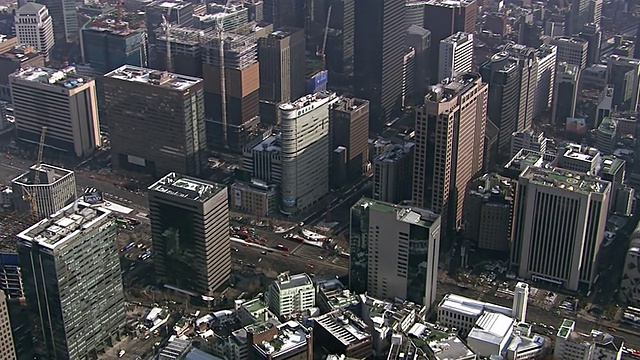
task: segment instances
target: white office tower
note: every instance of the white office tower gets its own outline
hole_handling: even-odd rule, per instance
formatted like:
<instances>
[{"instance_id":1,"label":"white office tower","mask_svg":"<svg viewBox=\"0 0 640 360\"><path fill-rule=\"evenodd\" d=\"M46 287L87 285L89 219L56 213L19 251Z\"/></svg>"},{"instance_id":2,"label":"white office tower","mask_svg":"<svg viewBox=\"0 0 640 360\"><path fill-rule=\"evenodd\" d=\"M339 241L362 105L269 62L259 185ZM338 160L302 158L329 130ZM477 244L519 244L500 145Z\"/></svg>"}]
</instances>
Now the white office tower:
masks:
<instances>
[{"instance_id":1,"label":"white office tower","mask_svg":"<svg viewBox=\"0 0 640 360\"><path fill-rule=\"evenodd\" d=\"M281 124L281 143L282 177L281 187L282 197L282 206L281 211L286 214L295 214L308 208L320 200L329 190L329 148L330 144L329 121L329 107L339 99L333 92L323 91L305 96L293 102L279 105Z\"/></svg>"},{"instance_id":2,"label":"white office tower","mask_svg":"<svg viewBox=\"0 0 640 360\"><path fill-rule=\"evenodd\" d=\"M471 72L473 63L474 45L473 34L458 32L444 39L440 42L439 59L438 67L439 65L438 81L448 78L452 78L464 73Z\"/></svg>"},{"instance_id":3,"label":"white office tower","mask_svg":"<svg viewBox=\"0 0 640 360\"><path fill-rule=\"evenodd\" d=\"M33 46L39 52L43 54L46 62L49 61L50 52L54 45L54 36L52 19L47 8L43 5L35 2L28 2L16 11L15 20L15 28L18 44L25 44Z\"/></svg>"},{"instance_id":4,"label":"white office tower","mask_svg":"<svg viewBox=\"0 0 640 360\"><path fill-rule=\"evenodd\" d=\"M538 64L538 70L536 76L536 88L534 104L533 117L536 118L549 108L550 108L552 104L557 58L557 48L555 45L547 44L543 44L538 48L536 53Z\"/></svg>"},{"instance_id":5,"label":"white office tower","mask_svg":"<svg viewBox=\"0 0 640 360\"><path fill-rule=\"evenodd\" d=\"M351 209L349 289L357 293L367 293L376 298L389 300L398 299L406 300L429 307L436 302L436 293L441 225L440 216L431 211L422 208L391 204L362 197Z\"/></svg>"},{"instance_id":6,"label":"white office tower","mask_svg":"<svg viewBox=\"0 0 640 360\"><path fill-rule=\"evenodd\" d=\"M542 154L546 153L547 147L547 143L548 139L544 137L544 132L536 132L530 128L526 130L512 133L511 141L510 158L512 158L522 149L534 151Z\"/></svg>"},{"instance_id":7,"label":"white office tower","mask_svg":"<svg viewBox=\"0 0 640 360\"><path fill-rule=\"evenodd\" d=\"M573 291L583 288L590 288L596 276L598 254L604 234L611 193L611 183L582 173L558 168L541 168L529 167L522 172L517 183L514 235L512 249L511 265L518 269L518 274L521 278L546 282Z\"/></svg>"},{"instance_id":8,"label":"white office tower","mask_svg":"<svg viewBox=\"0 0 640 360\"><path fill-rule=\"evenodd\" d=\"M522 282L518 282L515 287L513 305L513 312L512 316L519 322L522 323L526 322L526 317L528 302L529 288L528 284Z\"/></svg>"},{"instance_id":9,"label":"white office tower","mask_svg":"<svg viewBox=\"0 0 640 360\"><path fill-rule=\"evenodd\" d=\"M61 70L46 68L23 68L9 75L12 102L14 107L15 123L18 139L38 144L43 127L47 127L45 145L50 148L80 157L90 156L101 143L95 80L77 74L74 67L68 67Z\"/></svg>"},{"instance_id":10,"label":"white office tower","mask_svg":"<svg viewBox=\"0 0 640 360\"><path fill-rule=\"evenodd\" d=\"M278 274L278 278L270 285L267 296L269 308L273 313L280 317L288 317L294 314L298 314L315 307L315 288L310 277L305 273L293 275L287 273Z\"/></svg>"}]
</instances>

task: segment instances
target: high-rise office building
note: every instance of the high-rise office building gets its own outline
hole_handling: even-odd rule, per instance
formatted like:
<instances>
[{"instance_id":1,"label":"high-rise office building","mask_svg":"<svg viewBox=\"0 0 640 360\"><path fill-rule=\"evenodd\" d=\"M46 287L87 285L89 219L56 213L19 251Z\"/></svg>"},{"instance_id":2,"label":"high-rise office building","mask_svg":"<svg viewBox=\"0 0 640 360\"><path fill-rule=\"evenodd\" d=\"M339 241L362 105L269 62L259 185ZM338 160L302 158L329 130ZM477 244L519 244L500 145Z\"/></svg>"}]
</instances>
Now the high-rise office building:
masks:
<instances>
[{"instance_id":1,"label":"high-rise office building","mask_svg":"<svg viewBox=\"0 0 640 360\"><path fill-rule=\"evenodd\" d=\"M585 68L587 66L588 50L588 46L589 44L587 40L577 37L572 37L560 36L552 39L551 44L557 46L557 62L566 62L569 64L578 66L580 70Z\"/></svg>"},{"instance_id":2,"label":"high-rise office building","mask_svg":"<svg viewBox=\"0 0 640 360\"><path fill-rule=\"evenodd\" d=\"M522 172L517 183L512 253L511 262L520 277L536 281L542 281L574 291L581 287L590 288L598 272L597 260L600 247L604 234L611 193L611 184L586 174L557 168L541 168L529 167Z\"/></svg>"},{"instance_id":3,"label":"high-rise office building","mask_svg":"<svg viewBox=\"0 0 640 360\"><path fill-rule=\"evenodd\" d=\"M572 0L570 9L571 9L570 19L568 28L569 32L568 35L578 34L582 28L583 25L590 22L590 4L591 0Z\"/></svg>"},{"instance_id":4,"label":"high-rise office building","mask_svg":"<svg viewBox=\"0 0 640 360\"><path fill-rule=\"evenodd\" d=\"M552 124L564 127L568 118L572 118L575 113L578 92L579 70L578 66L569 64L565 62L559 62L557 68L555 76L554 95L551 120Z\"/></svg>"},{"instance_id":5,"label":"high-rise office building","mask_svg":"<svg viewBox=\"0 0 640 360\"><path fill-rule=\"evenodd\" d=\"M473 34L458 32L440 41L439 58L438 64L439 68L438 77L438 81L448 78L456 77L461 74L471 72L473 64L474 45Z\"/></svg>"},{"instance_id":6,"label":"high-rise office building","mask_svg":"<svg viewBox=\"0 0 640 360\"><path fill-rule=\"evenodd\" d=\"M487 112L490 119L498 128L498 153L503 154L509 150L511 134L518 130L518 113L520 106L519 102L520 98L520 74L517 62L512 59L508 53L504 52L500 52L495 55L481 67L480 72L484 81L488 82L490 86Z\"/></svg>"},{"instance_id":7,"label":"high-rise office building","mask_svg":"<svg viewBox=\"0 0 640 360\"><path fill-rule=\"evenodd\" d=\"M229 280L231 267L228 204L228 196L226 186L173 173L170 173L149 187L149 204L153 245L155 253L154 258L157 280L161 283L200 294L210 296Z\"/></svg>"},{"instance_id":8,"label":"high-rise office building","mask_svg":"<svg viewBox=\"0 0 640 360\"><path fill-rule=\"evenodd\" d=\"M587 58L587 66L600 63L600 50L602 39L602 32L598 24L590 23L584 25L579 35L579 37L587 41L588 45Z\"/></svg>"},{"instance_id":9,"label":"high-rise office building","mask_svg":"<svg viewBox=\"0 0 640 360\"><path fill-rule=\"evenodd\" d=\"M477 12L477 7L476 0L449 1L445 0L427 0L424 6L424 28L431 32L431 38L433 46L430 52L430 57L429 62L431 83L436 83L439 66L439 45L441 41L457 32L463 32L474 35Z\"/></svg>"},{"instance_id":10,"label":"high-rise office building","mask_svg":"<svg viewBox=\"0 0 640 360\"><path fill-rule=\"evenodd\" d=\"M49 10L43 5L33 2L29 2L15 11L15 31L19 44L32 46L45 56L45 61L49 61L50 53L55 43L54 38L52 18L49 14Z\"/></svg>"},{"instance_id":11,"label":"high-rise office building","mask_svg":"<svg viewBox=\"0 0 640 360\"><path fill-rule=\"evenodd\" d=\"M413 159L415 143L407 143L405 144L392 144L388 146L386 150L374 158L373 163L373 199L376 200L397 204L403 201L411 199L411 187L413 172Z\"/></svg>"},{"instance_id":12,"label":"high-rise office building","mask_svg":"<svg viewBox=\"0 0 640 360\"><path fill-rule=\"evenodd\" d=\"M405 54L404 41L405 30L404 23L404 0L356 0L355 5L356 16L355 21L354 84L354 93L359 97L370 101L370 129L375 130L380 130L384 124L400 114L401 108L403 58Z\"/></svg>"},{"instance_id":13,"label":"high-rise office building","mask_svg":"<svg viewBox=\"0 0 640 360\"><path fill-rule=\"evenodd\" d=\"M38 219L48 217L74 201L77 197L75 175L73 171L51 165L43 164L37 164L32 166L30 170L12 180L13 200L14 205L17 210L27 213L31 211L31 197L33 197L35 202Z\"/></svg>"},{"instance_id":14,"label":"high-rise office building","mask_svg":"<svg viewBox=\"0 0 640 360\"><path fill-rule=\"evenodd\" d=\"M83 359L97 354L113 344L124 330L125 320L125 307L118 248L116 241L116 225L110 210L78 201L23 231L17 235L18 250L27 305L36 320L35 327L36 350L42 357L52 359Z\"/></svg>"},{"instance_id":15,"label":"high-rise office building","mask_svg":"<svg viewBox=\"0 0 640 360\"><path fill-rule=\"evenodd\" d=\"M431 209L442 216L443 235L448 235L449 231L458 227L461 220L465 194L468 183L483 167L485 132L489 86L482 82L481 75L469 72L449 81L433 86L425 98L424 105L416 109L415 134L416 144L414 160L412 203L417 206Z\"/></svg>"},{"instance_id":16,"label":"high-rise office building","mask_svg":"<svg viewBox=\"0 0 640 360\"><path fill-rule=\"evenodd\" d=\"M146 34L143 29L138 29L130 28L127 23L116 22L102 19L99 19L89 22L82 27L80 39L81 43L82 61L91 65L92 68L101 73L105 73L113 70L125 64L137 66L146 66L147 61L146 54Z\"/></svg>"},{"instance_id":17,"label":"high-rise office building","mask_svg":"<svg viewBox=\"0 0 640 360\"><path fill-rule=\"evenodd\" d=\"M346 148L346 156L345 161L332 164L334 170L331 174L330 179L332 183L332 188L339 188L349 183L360 179L365 172L368 164L368 145L369 123L369 102L363 99L342 97L330 107L330 120L331 146L332 150L340 146ZM345 176L335 176L342 173Z\"/></svg>"},{"instance_id":18,"label":"high-rise office building","mask_svg":"<svg viewBox=\"0 0 640 360\"><path fill-rule=\"evenodd\" d=\"M107 117L109 124L111 149L113 156L113 166L117 169L145 172L157 176L174 171L196 176L201 174L206 164L206 144L204 114L204 96L202 79L126 65L104 75L105 104Z\"/></svg>"},{"instance_id":19,"label":"high-rise office building","mask_svg":"<svg viewBox=\"0 0 640 360\"><path fill-rule=\"evenodd\" d=\"M265 22L273 24L275 28L286 27L295 27L304 28L305 18L305 10L306 2L291 0L264 0L263 13Z\"/></svg>"},{"instance_id":20,"label":"high-rise office building","mask_svg":"<svg viewBox=\"0 0 640 360\"><path fill-rule=\"evenodd\" d=\"M249 9L246 3L240 2L227 2L228 4L223 3L219 4L214 2L207 3L207 14L199 16L201 25L206 25L199 28L204 28L211 27L216 28L218 20L222 23L222 27L225 32L232 31L248 23L249 21Z\"/></svg>"},{"instance_id":21,"label":"high-rise office building","mask_svg":"<svg viewBox=\"0 0 640 360\"><path fill-rule=\"evenodd\" d=\"M293 102L281 104L279 108L281 123L281 138L280 143L282 163L282 180L281 184L282 200L282 212L286 214L294 214L307 209L329 192L329 152L331 140L330 135L330 107L339 100L335 93L327 92L321 92L305 96Z\"/></svg>"},{"instance_id":22,"label":"high-rise office building","mask_svg":"<svg viewBox=\"0 0 640 360\"><path fill-rule=\"evenodd\" d=\"M405 44L406 46L414 49L415 53L414 86L412 98L420 102L426 92L429 82L428 65L429 67L429 58L431 46L431 35L430 31L423 28L422 25L412 25L407 28L405 39Z\"/></svg>"},{"instance_id":23,"label":"high-rise office building","mask_svg":"<svg viewBox=\"0 0 640 360\"><path fill-rule=\"evenodd\" d=\"M519 98L519 104L517 116L517 131L528 129L532 126L536 91L538 67L538 58L535 49L521 45L515 44L506 46L506 50L509 54L516 62L519 74L520 81Z\"/></svg>"},{"instance_id":24,"label":"high-rise office building","mask_svg":"<svg viewBox=\"0 0 640 360\"><path fill-rule=\"evenodd\" d=\"M538 69L536 77L536 90L534 107L533 112L533 117L536 118L552 106L553 93L555 82L555 77L557 62L557 47L549 44L542 44L537 50L536 56L537 54Z\"/></svg>"},{"instance_id":25,"label":"high-rise office building","mask_svg":"<svg viewBox=\"0 0 640 360\"><path fill-rule=\"evenodd\" d=\"M619 111L637 111L640 97L640 60L632 58L615 55L611 55L607 61L608 83L614 85L613 100L613 106Z\"/></svg>"},{"instance_id":26,"label":"high-rise office building","mask_svg":"<svg viewBox=\"0 0 640 360\"><path fill-rule=\"evenodd\" d=\"M424 25L424 14L425 2L423 1L417 0L415 1L406 1L405 6L405 25L407 28L412 26L423 27Z\"/></svg>"},{"instance_id":27,"label":"high-rise office building","mask_svg":"<svg viewBox=\"0 0 640 360\"><path fill-rule=\"evenodd\" d=\"M441 227L440 216L429 210L415 207L397 205L369 199L363 198L351 207L350 240L349 288L356 293L367 293L374 297L384 299L403 299L430 307L436 301L436 291Z\"/></svg>"},{"instance_id":28,"label":"high-rise office building","mask_svg":"<svg viewBox=\"0 0 640 360\"><path fill-rule=\"evenodd\" d=\"M415 49L411 48L408 48L403 57L401 85L402 83L401 94L401 105L404 109L404 107L414 103L414 93L413 93L415 86L415 72L416 68L415 57Z\"/></svg>"},{"instance_id":29,"label":"high-rise office building","mask_svg":"<svg viewBox=\"0 0 640 360\"><path fill-rule=\"evenodd\" d=\"M260 81L257 43L254 34L244 35L229 32L225 34L224 47L225 65L226 119L228 139L227 144L230 148L239 149L248 141L248 132L259 123L259 95ZM207 120L207 132L210 146L223 147L222 128L222 93L221 89L219 51L220 39L214 36L206 38L202 51L203 61L203 73L205 97L205 109Z\"/></svg>"},{"instance_id":30,"label":"high-rise office building","mask_svg":"<svg viewBox=\"0 0 640 360\"><path fill-rule=\"evenodd\" d=\"M37 0L36 2L45 6L46 6L52 19L55 43L59 45L72 42L76 40L78 36L78 18L76 4L74 0Z\"/></svg>"},{"instance_id":31,"label":"high-rise office building","mask_svg":"<svg viewBox=\"0 0 640 360\"><path fill-rule=\"evenodd\" d=\"M602 12L603 6L603 0L591 0L589 3L589 17L588 22L591 23L595 24L599 26L601 25Z\"/></svg>"},{"instance_id":32,"label":"high-rise office building","mask_svg":"<svg viewBox=\"0 0 640 360\"><path fill-rule=\"evenodd\" d=\"M54 149L63 151L79 157L90 155L101 143L97 104L96 88L94 79L78 76L72 66L61 70L57 70L46 68L30 68L22 69L9 76L12 100L18 137L26 141L38 143L43 127L47 127L45 145Z\"/></svg>"},{"instance_id":33,"label":"high-rise office building","mask_svg":"<svg viewBox=\"0 0 640 360\"><path fill-rule=\"evenodd\" d=\"M305 37L303 29L293 28L281 28L262 38L258 39L258 55L260 79L260 99L277 103L295 100L305 94Z\"/></svg>"},{"instance_id":34,"label":"high-rise office building","mask_svg":"<svg viewBox=\"0 0 640 360\"><path fill-rule=\"evenodd\" d=\"M7 300L7 296L6 296L4 291L0 289L0 339L2 339L0 342L0 360L13 360L17 359L15 349L13 338L11 322Z\"/></svg>"}]
</instances>

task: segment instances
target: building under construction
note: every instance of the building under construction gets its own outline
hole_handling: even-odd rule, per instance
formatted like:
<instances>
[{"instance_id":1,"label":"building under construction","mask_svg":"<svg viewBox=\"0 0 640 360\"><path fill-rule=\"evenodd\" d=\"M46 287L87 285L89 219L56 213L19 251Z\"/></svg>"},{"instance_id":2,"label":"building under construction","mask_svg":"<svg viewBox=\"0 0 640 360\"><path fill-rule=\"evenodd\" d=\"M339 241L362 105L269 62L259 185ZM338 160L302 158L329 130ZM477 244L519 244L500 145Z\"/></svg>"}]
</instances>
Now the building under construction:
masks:
<instances>
[{"instance_id":1,"label":"building under construction","mask_svg":"<svg viewBox=\"0 0 640 360\"><path fill-rule=\"evenodd\" d=\"M17 177L11 181L13 194L14 206L18 212L27 213L31 213L37 220L47 217L73 202L76 198L76 184L75 175L73 171L58 167L41 163L32 166L29 171ZM34 204L37 210L31 208Z\"/></svg>"},{"instance_id":2,"label":"building under construction","mask_svg":"<svg viewBox=\"0 0 640 360\"><path fill-rule=\"evenodd\" d=\"M226 118L228 146L233 149L239 149L252 135L259 123L259 68L257 52L257 37L266 35L265 29L254 25L232 33L224 33L223 37L224 51L224 66L226 98L226 116L223 115L222 89L220 55L220 39L219 35L208 36L203 43L202 51L205 104L207 119L207 130L210 144L214 147L224 144L222 125Z\"/></svg>"},{"instance_id":3,"label":"building under construction","mask_svg":"<svg viewBox=\"0 0 640 360\"><path fill-rule=\"evenodd\" d=\"M159 68L180 74L202 78L202 57L201 44L207 35L204 30L198 30L191 28L175 26L171 26L168 31L169 37L169 41L167 41L167 29L156 29L156 49L158 56L158 60ZM167 42L169 46L171 58L168 62L167 52Z\"/></svg>"}]
</instances>

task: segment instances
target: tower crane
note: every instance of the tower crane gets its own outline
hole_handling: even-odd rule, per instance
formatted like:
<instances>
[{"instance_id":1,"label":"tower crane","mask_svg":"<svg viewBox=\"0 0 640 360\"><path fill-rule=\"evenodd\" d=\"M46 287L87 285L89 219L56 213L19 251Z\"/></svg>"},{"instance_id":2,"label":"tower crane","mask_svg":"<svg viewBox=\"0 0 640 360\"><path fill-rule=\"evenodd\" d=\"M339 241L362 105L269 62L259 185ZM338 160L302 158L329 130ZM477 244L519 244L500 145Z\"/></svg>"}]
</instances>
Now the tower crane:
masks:
<instances>
[{"instance_id":1,"label":"tower crane","mask_svg":"<svg viewBox=\"0 0 640 360\"><path fill-rule=\"evenodd\" d=\"M220 16L217 17L216 26L216 30L219 40L219 56L220 76L221 98L221 117L223 140L223 146L228 149L228 136L227 121L226 76L224 54L224 15L226 15L232 0L228 0Z\"/></svg>"},{"instance_id":2,"label":"tower crane","mask_svg":"<svg viewBox=\"0 0 640 360\"><path fill-rule=\"evenodd\" d=\"M35 186L31 192L26 186L22 185L23 199L29 203L30 213L32 217L33 221L39 220L39 212L37 207L36 194L37 190ZM42 127L40 138L38 146L38 152L35 167L34 165L35 171L33 182L33 185L40 185L40 176L39 172L42 163L44 144L47 127Z\"/></svg>"},{"instance_id":3,"label":"tower crane","mask_svg":"<svg viewBox=\"0 0 640 360\"><path fill-rule=\"evenodd\" d=\"M326 70L326 46L330 21L332 10L332 6L334 5L330 5L328 9L325 28L324 33L322 45L321 49L317 52L317 55L321 57L322 61L322 70Z\"/></svg>"},{"instance_id":4,"label":"tower crane","mask_svg":"<svg viewBox=\"0 0 640 360\"><path fill-rule=\"evenodd\" d=\"M173 71L170 36L170 31L171 25L170 20L171 6L168 9L167 15L162 14L163 20L162 25L164 29L165 33L166 53L166 71L171 72Z\"/></svg>"}]
</instances>

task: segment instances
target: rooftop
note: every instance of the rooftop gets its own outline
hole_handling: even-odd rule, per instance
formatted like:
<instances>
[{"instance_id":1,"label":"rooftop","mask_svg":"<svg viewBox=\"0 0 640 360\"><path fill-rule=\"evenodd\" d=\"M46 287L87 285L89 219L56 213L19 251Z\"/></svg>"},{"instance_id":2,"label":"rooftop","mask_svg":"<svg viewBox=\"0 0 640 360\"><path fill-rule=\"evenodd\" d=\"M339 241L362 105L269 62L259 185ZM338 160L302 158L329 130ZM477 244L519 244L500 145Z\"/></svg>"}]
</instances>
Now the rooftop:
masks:
<instances>
[{"instance_id":1,"label":"rooftop","mask_svg":"<svg viewBox=\"0 0 640 360\"><path fill-rule=\"evenodd\" d=\"M490 312L484 312L476 322L474 327L469 334L467 338L472 338L493 344L501 344L505 337L510 337L515 320L510 316L498 313Z\"/></svg>"},{"instance_id":2,"label":"rooftop","mask_svg":"<svg viewBox=\"0 0 640 360\"><path fill-rule=\"evenodd\" d=\"M332 109L345 112L351 112L358 109L363 107L369 104L369 101L367 100L356 98L342 97L334 103Z\"/></svg>"},{"instance_id":3,"label":"rooftop","mask_svg":"<svg viewBox=\"0 0 640 360\"><path fill-rule=\"evenodd\" d=\"M39 244L52 250L67 241L74 238L93 227L97 223L110 215L111 211L101 207L94 207L82 201L77 201L74 203L70 204L59 211L33 225L16 236L21 240Z\"/></svg>"},{"instance_id":4,"label":"rooftop","mask_svg":"<svg viewBox=\"0 0 640 360\"><path fill-rule=\"evenodd\" d=\"M51 86L64 88L69 90L75 88L91 81L94 79L78 76L75 72L76 68L71 66L60 70L48 68L22 68L9 76L14 78L25 81L47 84Z\"/></svg>"},{"instance_id":5,"label":"rooftop","mask_svg":"<svg viewBox=\"0 0 640 360\"><path fill-rule=\"evenodd\" d=\"M569 144L565 151L563 155L564 158L586 162L593 162L598 156L599 158L600 153L597 149L590 147L577 144Z\"/></svg>"},{"instance_id":6,"label":"rooftop","mask_svg":"<svg viewBox=\"0 0 640 360\"><path fill-rule=\"evenodd\" d=\"M273 134L268 137L253 147L252 151L262 151L271 152L273 151L278 152L281 150L280 143L280 136L275 134Z\"/></svg>"},{"instance_id":7,"label":"rooftop","mask_svg":"<svg viewBox=\"0 0 640 360\"><path fill-rule=\"evenodd\" d=\"M471 34L463 32L458 32L442 40L441 43L461 43L471 41L473 40L473 34Z\"/></svg>"},{"instance_id":8,"label":"rooftop","mask_svg":"<svg viewBox=\"0 0 640 360\"><path fill-rule=\"evenodd\" d=\"M458 359L462 358L465 359L475 354L456 334L451 334L446 338L429 342L428 345L434 353L436 359L441 360Z\"/></svg>"},{"instance_id":9,"label":"rooftop","mask_svg":"<svg viewBox=\"0 0 640 360\"><path fill-rule=\"evenodd\" d=\"M280 110L289 112L291 111L300 110L308 106L319 106L333 99L338 95L330 91L322 91L312 94L306 95L292 102L280 104L279 107Z\"/></svg>"},{"instance_id":10,"label":"rooftop","mask_svg":"<svg viewBox=\"0 0 640 360\"><path fill-rule=\"evenodd\" d=\"M271 340L262 342L254 345L254 349L256 349L264 356L271 355L274 359L280 354L286 353L295 349L296 348L306 347L307 339L310 335L308 333L306 328L296 321L290 321L278 326L278 334Z\"/></svg>"},{"instance_id":11,"label":"rooftop","mask_svg":"<svg viewBox=\"0 0 640 360\"><path fill-rule=\"evenodd\" d=\"M605 174L613 176L619 171L620 167L624 165L625 161L617 157L609 155L602 156L602 168L601 170L602 174Z\"/></svg>"},{"instance_id":12,"label":"rooftop","mask_svg":"<svg viewBox=\"0 0 640 360\"><path fill-rule=\"evenodd\" d=\"M139 29L135 29L129 26L129 23L115 20L110 18L98 18L89 22L83 27L82 31L91 31L109 33L113 35L121 36L126 37L135 34L140 34L142 31Z\"/></svg>"},{"instance_id":13,"label":"rooftop","mask_svg":"<svg viewBox=\"0 0 640 360\"><path fill-rule=\"evenodd\" d=\"M587 40L578 37L558 36L559 37L554 37L552 40L556 42L563 43L567 43L585 45L586 47L587 41Z\"/></svg>"},{"instance_id":14,"label":"rooftop","mask_svg":"<svg viewBox=\"0 0 640 360\"><path fill-rule=\"evenodd\" d=\"M316 324L321 326L335 338L345 346L371 339L371 336L368 331L368 326L359 318L349 310L336 310L314 319Z\"/></svg>"},{"instance_id":15,"label":"rooftop","mask_svg":"<svg viewBox=\"0 0 640 360\"><path fill-rule=\"evenodd\" d=\"M616 125L617 125L615 120L609 117L605 117L597 128L598 132L611 136L615 134L616 129Z\"/></svg>"},{"instance_id":16,"label":"rooftop","mask_svg":"<svg viewBox=\"0 0 640 360\"><path fill-rule=\"evenodd\" d=\"M622 56L613 54L608 58L614 62L621 62L626 63L630 65L636 66L640 66L640 60L638 59L627 57Z\"/></svg>"},{"instance_id":17,"label":"rooftop","mask_svg":"<svg viewBox=\"0 0 640 360\"><path fill-rule=\"evenodd\" d=\"M123 66L104 75L104 77L112 78L132 82L140 83L172 89L180 91L183 91L198 83L202 82L202 79L194 77L144 68L131 65L123 65Z\"/></svg>"},{"instance_id":18,"label":"rooftop","mask_svg":"<svg viewBox=\"0 0 640 360\"><path fill-rule=\"evenodd\" d=\"M437 6L454 8L459 7L463 7L473 3L473 0L410 0L406 2L406 6L424 5Z\"/></svg>"},{"instance_id":19,"label":"rooftop","mask_svg":"<svg viewBox=\"0 0 640 360\"><path fill-rule=\"evenodd\" d=\"M413 143L407 143L403 145L399 144L393 144L389 145L387 149L375 158L374 162L394 162L398 161L403 158L410 153L414 145Z\"/></svg>"},{"instance_id":20,"label":"rooftop","mask_svg":"<svg viewBox=\"0 0 640 360\"><path fill-rule=\"evenodd\" d=\"M41 54L32 46L24 44L19 44L10 50L4 53L0 54L0 58L7 59L17 59L21 62L41 56Z\"/></svg>"},{"instance_id":21,"label":"rooftop","mask_svg":"<svg viewBox=\"0 0 640 360\"><path fill-rule=\"evenodd\" d=\"M489 311L509 316L512 314L512 309L497 305L476 300L453 294L446 294L439 304L438 309L443 309L465 314L469 316L479 316L485 312L483 311Z\"/></svg>"},{"instance_id":22,"label":"rooftop","mask_svg":"<svg viewBox=\"0 0 640 360\"><path fill-rule=\"evenodd\" d=\"M33 186L46 186L54 183L65 177L74 175L73 171L51 165L41 163L39 166L35 165L31 166L29 171L20 175L11 181L14 183L25 186L33 185ZM39 180L39 184L37 185L34 182L37 173Z\"/></svg>"},{"instance_id":23,"label":"rooftop","mask_svg":"<svg viewBox=\"0 0 640 360\"><path fill-rule=\"evenodd\" d=\"M530 183L548 187L557 187L557 188L584 194L589 194L593 193L604 194L610 187L609 183L587 175L583 173L575 172L558 168L544 168L528 167L519 177L528 179Z\"/></svg>"},{"instance_id":24,"label":"rooftop","mask_svg":"<svg viewBox=\"0 0 640 360\"><path fill-rule=\"evenodd\" d=\"M397 221L399 221L424 227L429 227L435 223L440 217L432 211L420 208L402 205L397 205L367 198L362 198L353 206L370 207L378 211L396 214Z\"/></svg>"},{"instance_id":25,"label":"rooftop","mask_svg":"<svg viewBox=\"0 0 640 360\"><path fill-rule=\"evenodd\" d=\"M226 186L219 184L198 179L182 175L173 172L168 174L149 187L149 191L153 191L191 200L201 202L205 202L217 194L223 191L226 191Z\"/></svg>"},{"instance_id":26,"label":"rooftop","mask_svg":"<svg viewBox=\"0 0 640 360\"><path fill-rule=\"evenodd\" d=\"M284 273L279 275L277 280L273 283L281 290L286 290L306 286L313 286L313 283L310 277L305 273L291 275Z\"/></svg>"},{"instance_id":27,"label":"rooftop","mask_svg":"<svg viewBox=\"0 0 640 360\"><path fill-rule=\"evenodd\" d=\"M192 5L190 2L182 1L161 0L157 0L147 5L147 8L154 8L167 9L180 10Z\"/></svg>"},{"instance_id":28,"label":"rooftop","mask_svg":"<svg viewBox=\"0 0 640 360\"><path fill-rule=\"evenodd\" d=\"M457 95L464 93L474 86L476 83L481 82L481 76L477 73L467 73L452 79L445 79L433 86L431 86L425 99L434 102L444 102L449 101Z\"/></svg>"}]
</instances>

